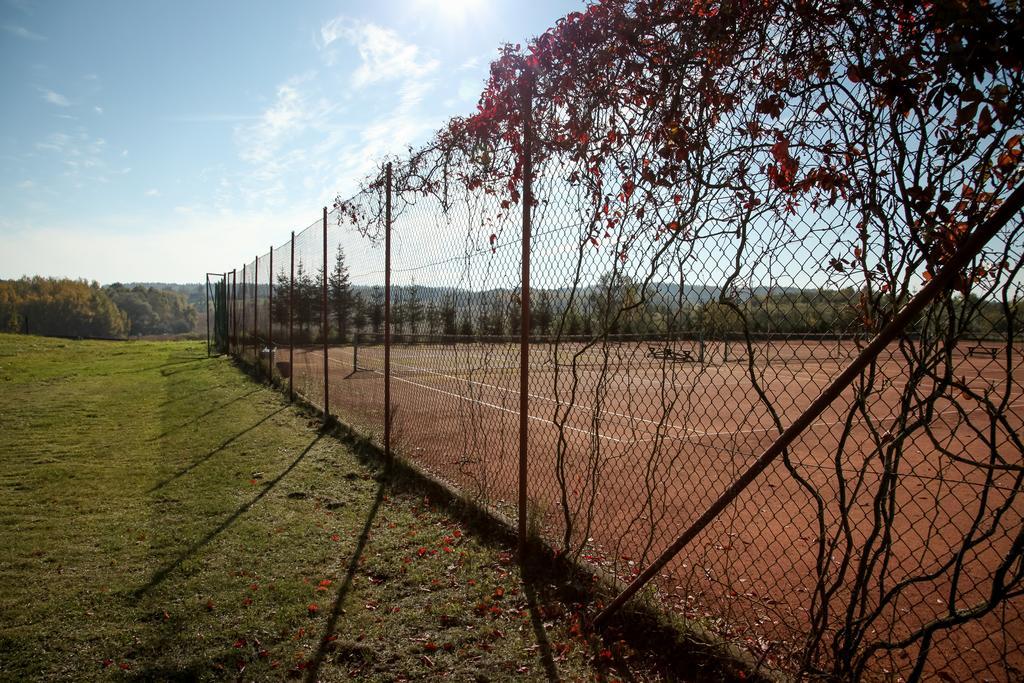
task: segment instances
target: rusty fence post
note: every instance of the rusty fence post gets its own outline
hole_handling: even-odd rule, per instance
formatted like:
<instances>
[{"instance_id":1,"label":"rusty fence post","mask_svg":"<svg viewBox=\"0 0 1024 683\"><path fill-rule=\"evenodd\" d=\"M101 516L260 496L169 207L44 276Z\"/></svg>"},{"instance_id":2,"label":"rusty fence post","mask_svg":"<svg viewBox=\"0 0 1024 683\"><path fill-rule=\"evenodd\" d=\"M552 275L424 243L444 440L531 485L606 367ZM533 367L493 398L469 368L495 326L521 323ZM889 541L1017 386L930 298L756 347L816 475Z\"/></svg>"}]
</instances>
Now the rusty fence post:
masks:
<instances>
[{"instance_id":1,"label":"rusty fence post","mask_svg":"<svg viewBox=\"0 0 1024 683\"><path fill-rule=\"evenodd\" d=\"M273 345L273 294L274 283L273 254L274 250L272 244L269 253L268 302L268 337L267 341L268 355L268 378L273 382L274 374L274 363L275 357Z\"/></svg>"},{"instance_id":2,"label":"rusty fence post","mask_svg":"<svg viewBox=\"0 0 1024 683\"><path fill-rule=\"evenodd\" d=\"M594 626L601 626L628 600L654 577L734 500L825 411L841 394L917 316L959 277L961 272L1010 219L1024 208L1024 185L1017 188L989 218L981 223L959 247L934 278L926 283L883 328L839 376L829 384L807 409L791 423L742 475L731 484L720 497L614 599L595 617Z\"/></svg>"},{"instance_id":3,"label":"rusty fence post","mask_svg":"<svg viewBox=\"0 0 1024 683\"><path fill-rule=\"evenodd\" d=\"M289 290L289 315L288 328L289 350L289 400L294 402L294 340L293 336L294 318L294 297L295 249L294 240L295 234L292 230L290 244L290 267Z\"/></svg>"},{"instance_id":4,"label":"rusty fence post","mask_svg":"<svg viewBox=\"0 0 1024 683\"><path fill-rule=\"evenodd\" d=\"M246 331L246 296L247 264L243 264L243 275L241 303L241 308L242 312L240 329L242 334L239 344L239 356L244 359L244 354L245 344L244 335Z\"/></svg>"},{"instance_id":5,"label":"rusty fence post","mask_svg":"<svg viewBox=\"0 0 1024 683\"><path fill-rule=\"evenodd\" d=\"M528 74L523 84L521 110L523 124L522 141L523 164L521 282L520 365L519 418L518 519L519 554L521 563L525 561L528 527L528 438L529 416L529 346L530 324L530 252L532 228L532 139L532 81Z\"/></svg>"},{"instance_id":6,"label":"rusty fence post","mask_svg":"<svg viewBox=\"0 0 1024 683\"><path fill-rule=\"evenodd\" d=\"M207 353L208 359L211 355L210 340L210 308L209 285L210 280L209 277L209 273L207 273L205 279L206 322Z\"/></svg>"},{"instance_id":7,"label":"rusty fence post","mask_svg":"<svg viewBox=\"0 0 1024 683\"><path fill-rule=\"evenodd\" d=\"M236 286L237 282L236 275L236 269L232 269L231 305L231 333L229 336L229 354L233 354L237 344L237 314L236 310L237 296Z\"/></svg>"},{"instance_id":8,"label":"rusty fence post","mask_svg":"<svg viewBox=\"0 0 1024 683\"><path fill-rule=\"evenodd\" d=\"M384 439L385 457L391 459L391 399L390 395L391 385L390 353L391 337L391 240L392 206L392 165L389 161L386 166L385 225L385 258L384 347Z\"/></svg>"},{"instance_id":9,"label":"rusty fence post","mask_svg":"<svg viewBox=\"0 0 1024 683\"><path fill-rule=\"evenodd\" d=\"M325 423L330 419L329 403L328 336L329 327L328 316L328 279L327 256L327 208L323 206L323 221L322 225L323 235L323 266L321 331L323 338L324 409L324 419Z\"/></svg>"},{"instance_id":10,"label":"rusty fence post","mask_svg":"<svg viewBox=\"0 0 1024 683\"><path fill-rule=\"evenodd\" d=\"M253 339L254 355L257 377L261 376L261 364L259 343L258 314L258 303L259 299L258 286L258 279L259 257L257 254L254 263L254 268L253 307L254 311L253 320L254 329Z\"/></svg>"}]
</instances>

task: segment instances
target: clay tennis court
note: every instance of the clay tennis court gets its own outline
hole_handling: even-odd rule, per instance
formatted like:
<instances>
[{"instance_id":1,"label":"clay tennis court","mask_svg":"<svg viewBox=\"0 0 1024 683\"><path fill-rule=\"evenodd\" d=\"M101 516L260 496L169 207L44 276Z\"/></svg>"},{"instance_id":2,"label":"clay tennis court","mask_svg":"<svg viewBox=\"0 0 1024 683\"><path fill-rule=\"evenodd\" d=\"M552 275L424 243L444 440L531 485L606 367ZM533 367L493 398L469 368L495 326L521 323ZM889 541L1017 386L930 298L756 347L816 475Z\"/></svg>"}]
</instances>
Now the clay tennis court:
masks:
<instances>
[{"instance_id":1,"label":"clay tennis court","mask_svg":"<svg viewBox=\"0 0 1024 683\"><path fill-rule=\"evenodd\" d=\"M717 497L777 435L776 420L784 427L794 420L857 352L852 342L759 342L751 366L739 345L635 342L584 349L580 344L535 344L530 352L529 491L538 530L560 545L568 531L568 548L627 579L641 569ZM827 538L838 534L859 547L872 531L877 502L873 498L885 470L873 444L886 443L903 415L914 414L914 406L900 406L908 376L896 352L877 365L871 397L863 411L850 414L852 392L828 409L789 451L790 467L779 461L665 570L660 582L666 599L689 617L715 615L717 629L768 651L768 661L781 661L806 629L807 609L815 583L819 530L813 491L822 499ZM519 443L519 348L514 344L395 345L391 352L394 449L453 483L468 496L512 513L516 498ZM1012 470L992 471L969 463L991 453L976 429L991 426L978 402L935 401L927 435L920 430L902 446L900 462L888 464L901 474L884 508L892 511L886 581L925 574L955 552L976 515L983 490L989 510L1016 487ZM377 436L383 429L383 346L339 347L329 349L330 412ZM972 390L1005 403L1006 428L1019 430L1024 414L1024 397L1005 388L1024 380L1024 368L1007 369L1005 352L977 344L956 353L956 372ZM1022 619L1011 602L994 631L984 618L957 631L951 643L936 639L936 649L955 648L957 661L977 671L1003 649L1010 664L1024 670ZM949 571L915 588L913 604L896 603L888 619L892 638L944 614L951 584ZM964 557L957 596L967 606L986 589L986 580L1014 539L994 536L976 544ZM295 388L318 404L323 402L323 347L295 351ZM850 529L839 532L838 505L846 506ZM1020 525L1021 510L1009 508L1003 524ZM1009 447L1004 433L995 433L996 447ZM930 389L929 380L919 380L918 392ZM967 463L941 454L944 447ZM985 634L1003 633L1003 644Z\"/></svg>"}]
</instances>

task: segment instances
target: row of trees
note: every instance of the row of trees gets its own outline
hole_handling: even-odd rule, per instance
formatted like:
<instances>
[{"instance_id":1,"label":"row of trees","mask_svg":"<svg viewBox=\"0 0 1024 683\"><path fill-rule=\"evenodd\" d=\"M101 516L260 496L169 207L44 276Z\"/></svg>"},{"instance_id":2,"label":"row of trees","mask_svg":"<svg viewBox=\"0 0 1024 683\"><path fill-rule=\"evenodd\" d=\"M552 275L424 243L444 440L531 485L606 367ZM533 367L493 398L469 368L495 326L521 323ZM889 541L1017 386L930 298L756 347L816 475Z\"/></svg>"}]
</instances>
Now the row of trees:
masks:
<instances>
[{"instance_id":1,"label":"row of trees","mask_svg":"<svg viewBox=\"0 0 1024 683\"><path fill-rule=\"evenodd\" d=\"M45 335L108 338L122 338L133 335L175 334L193 331L198 313L181 293L140 286L129 287L119 284L102 287L96 282L38 277L25 277L18 280L0 281L0 331L29 333Z\"/></svg>"},{"instance_id":2,"label":"row of trees","mask_svg":"<svg viewBox=\"0 0 1024 683\"><path fill-rule=\"evenodd\" d=\"M127 286L116 283L104 289L118 308L128 315L130 322L130 335L178 334L190 332L195 328L198 316L195 307L188 302L185 294L174 291L164 290L139 285Z\"/></svg>"},{"instance_id":3,"label":"row of trees","mask_svg":"<svg viewBox=\"0 0 1024 683\"><path fill-rule=\"evenodd\" d=\"M42 335L108 338L124 338L129 332L129 316L117 306L106 291L96 282L90 283L84 280L59 279L38 277L0 281L0 331L33 333Z\"/></svg>"},{"instance_id":4,"label":"row of trees","mask_svg":"<svg viewBox=\"0 0 1024 683\"><path fill-rule=\"evenodd\" d=\"M662 284L644 286L621 273L603 275L595 283L574 289L535 289L531 312L531 333L544 337L587 337L604 333L651 338L667 338L699 332L710 338L739 335L745 331L754 334L865 334L862 296L856 289L793 289L735 295L725 304L716 288L687 289ZM437 337L467 339L481 337L518 336L521 328L519 291L504 288L477 292L461 289L410 286L394 287L390 306L394 333L412 341ZM342 247L338 248L327 282L327 308L330 340L349 343L357 334L363 341L381 337L385 318L383 286L353 286ZM300 262L296 267L294 326L299 340L319 340L323 303L323 269L311 272ZM134 329L137 320L148 320L149 308L129 306L129 300L142 305L144 298L160 294L159 300L173 308L163 319L192 320L188 306L169 295L136 287L128 291L114 284L115 302L132 315ZM999 306L983 305L965 324L965 332L979 336L1004 333L1008 322ZM272 322L281 327L287 326L289 318L289 274L281 271L276 277ZM257 295L265 300L268 293L264 287Z\"/></svg>"}]
</instances>

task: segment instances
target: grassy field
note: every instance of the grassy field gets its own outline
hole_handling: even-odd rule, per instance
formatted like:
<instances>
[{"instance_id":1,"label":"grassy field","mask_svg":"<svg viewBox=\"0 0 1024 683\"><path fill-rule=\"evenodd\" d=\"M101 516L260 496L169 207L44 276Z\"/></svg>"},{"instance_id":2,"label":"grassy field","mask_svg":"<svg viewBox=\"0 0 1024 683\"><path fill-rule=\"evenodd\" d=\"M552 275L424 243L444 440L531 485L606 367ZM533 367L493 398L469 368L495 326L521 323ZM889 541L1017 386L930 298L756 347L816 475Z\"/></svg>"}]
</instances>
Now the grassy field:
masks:
<instances>
[{"instance_id":1,"label":"grassy field","mask_svg":"<svg viewBox=\"0 0 1024 683\"><path fill-rule=\"evenodd\" d=\"M656 680L675 677L658 660L619 641L603 642L581 628L579 608L546 582L523 582L509 548L482 537L471 527L334 438L318 434L316 422L272 390L255 384L225 359L206 359L204 345L191 342L89 342L0 335L0 679L17 680L379 679L524 680Z\"/></svg>"}]
</instances>

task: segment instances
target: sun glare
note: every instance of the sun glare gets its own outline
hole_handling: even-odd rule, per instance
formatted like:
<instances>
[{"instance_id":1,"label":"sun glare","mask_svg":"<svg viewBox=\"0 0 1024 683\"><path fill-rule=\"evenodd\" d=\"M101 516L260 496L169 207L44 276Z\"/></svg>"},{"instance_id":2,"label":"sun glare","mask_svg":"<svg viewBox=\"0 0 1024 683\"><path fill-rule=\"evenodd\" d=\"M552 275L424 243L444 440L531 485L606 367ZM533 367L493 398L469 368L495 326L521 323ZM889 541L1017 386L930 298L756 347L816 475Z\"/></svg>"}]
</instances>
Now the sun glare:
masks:
<instances>
[{"instance_id":1,"label":"sun glare","mask_svg":"<svg viewBox=\"0 0 1024 683\"><path fill-rule=\"evenodd\" d=\"M461 26L480 15L486 4L484 0L415 0L418 8L426 13L434 14L438 22L451 26Z\"/></svg>"}]
</instances>

